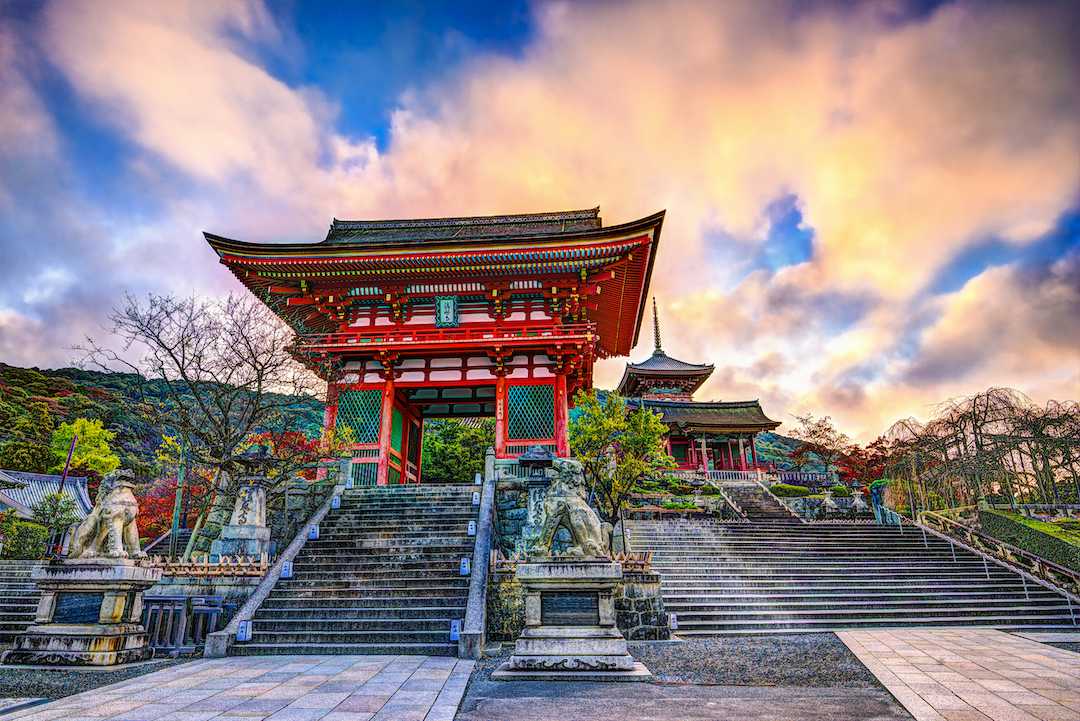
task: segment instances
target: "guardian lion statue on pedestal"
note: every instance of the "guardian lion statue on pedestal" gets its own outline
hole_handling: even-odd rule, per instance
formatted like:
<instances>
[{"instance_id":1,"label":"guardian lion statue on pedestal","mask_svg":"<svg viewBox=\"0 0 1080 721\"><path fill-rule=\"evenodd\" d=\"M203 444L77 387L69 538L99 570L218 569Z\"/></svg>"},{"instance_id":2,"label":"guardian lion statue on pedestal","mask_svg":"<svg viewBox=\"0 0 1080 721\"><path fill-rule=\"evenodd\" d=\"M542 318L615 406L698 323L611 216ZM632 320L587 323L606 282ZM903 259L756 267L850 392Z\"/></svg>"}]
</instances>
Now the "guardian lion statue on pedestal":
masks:
<instances>
[{"instance_id":1,"label":"guardian lion statue on pedestal","mask_svg":"<svg viewBox=\"0 0 1080 721\"><path fill-rule=\"evenodd\" d=\"M572 538L572 545L566 550L566 555L584 557L610 557L613 526L609 523L601 521L593 509L587 504L585 484L581 463L573 459L557 459L554 463L555 477L547 491L542 503L544 519L537 547L550 554L555 535L561 526L567 528Z\"/></svg>"},{"instance_id":2,"label":"guardian lion statue on pedestal","mask_svg":"<svg viewBox=\"0 0 1080 721\"><path fill-rule=\"evenodd\" d=\"M136 519L139 511L137 500L133 494L134 474L129 468L111 472L104 477L99 488L95 507L76 529L69 545L68 560L103 558L123 559L130 558L142 559L148 556L140 548Z\"/></svg>"}]
</instances>

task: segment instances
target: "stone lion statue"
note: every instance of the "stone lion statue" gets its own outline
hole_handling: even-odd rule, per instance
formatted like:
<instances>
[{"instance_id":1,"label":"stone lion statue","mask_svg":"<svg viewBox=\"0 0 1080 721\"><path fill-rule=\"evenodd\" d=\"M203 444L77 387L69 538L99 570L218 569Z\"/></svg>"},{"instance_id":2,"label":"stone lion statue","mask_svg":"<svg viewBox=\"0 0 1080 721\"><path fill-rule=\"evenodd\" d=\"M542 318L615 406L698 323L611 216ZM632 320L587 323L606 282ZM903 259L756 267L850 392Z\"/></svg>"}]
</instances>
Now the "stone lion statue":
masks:
<instances>
[{"instance_id":1,"label":"stone lion statue","mask_svg":"<svg viewBox=\"0 0 1080 721\"><path fill-rule=\"evenodd\" d=\"M77 526L69 546L68 560L98 558L146 558L147 554L140 549L136 518L138 514L138 503L133 493L134 473L128 469L120 469L109 473L102 479L95 506L88 516Z\"/></svg>"},{"instance_id":2,"label":"stone lion statue","mask_svg":"<svg viewBox=\"0 0 1080 721\"><path fill-rule=\"evenodd\" d=\"M585 484L581 463L573 459L557 459L554 463L556 474L543 499L544 521L537 544L538 548L550 554L555 535L560 528L565 527L571 535L572 544L566 551L567 555L586 557L610 556L613 526L609 523L602 522L592 508L587 504Z\"/></svg>"}]
</instances>

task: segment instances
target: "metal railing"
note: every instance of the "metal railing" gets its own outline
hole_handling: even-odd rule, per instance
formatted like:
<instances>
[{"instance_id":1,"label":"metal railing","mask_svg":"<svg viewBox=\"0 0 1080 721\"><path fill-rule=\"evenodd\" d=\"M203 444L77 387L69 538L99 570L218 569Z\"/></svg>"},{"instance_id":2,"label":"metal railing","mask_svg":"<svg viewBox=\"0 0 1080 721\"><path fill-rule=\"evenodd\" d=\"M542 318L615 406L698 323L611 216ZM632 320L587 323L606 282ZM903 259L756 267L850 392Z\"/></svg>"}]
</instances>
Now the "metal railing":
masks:
<instances>
[{"instance_id":1,"label":"metal railing","mask_svg":"<svg viewBox=\"0 0 1080 721\"><path fill-rule=\"evenodd\" d=\"M1016 569L1020 570L1074 595L1080 595L1080 572L1060 565L958 522L936 512L922 511L920 515L920 523L926 528L994 558Z\"/></svg>"}]
</instances>

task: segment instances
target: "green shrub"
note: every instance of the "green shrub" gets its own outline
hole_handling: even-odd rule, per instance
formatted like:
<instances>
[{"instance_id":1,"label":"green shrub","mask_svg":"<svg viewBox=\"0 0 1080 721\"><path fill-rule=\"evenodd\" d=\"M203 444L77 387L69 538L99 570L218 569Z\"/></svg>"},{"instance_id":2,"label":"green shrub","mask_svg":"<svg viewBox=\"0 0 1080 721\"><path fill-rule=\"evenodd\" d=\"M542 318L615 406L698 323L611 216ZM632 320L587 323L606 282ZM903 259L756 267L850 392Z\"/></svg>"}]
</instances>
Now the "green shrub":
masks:
<instances>
[{"instance_id":1,"label":"green shrub","mask_svg":"<svg viewBox=\"0 0 1080 721\"><path fill-rule=\"evenodd\" d=\"M0 513L0 534L3 538L3 547L0 558L7 559L36 560L44 557L49 538L49 530L41 525L19 518L13 509L8 509Z\"/></svg>"},{"instance_id":2,"label":"green shrub","mask_svg":"<svg viewBox=\"0 0 1080 721\"><path fill-rule=\"evenodd\" d=\"M841 485L837 485L830 488L830 490L832 493L833 497L839 498L844 497L844 498L852 496L852 490L845 486Z\"/></svg>"},{"instance_id":3,"label":"green shrub","mask_svg":"<svg viewBox=\"0 0 1080 721\"><path fill-rule=\"evenodd\" d=\"M810 495L810 490L806 487L779 483L771 486L770 489L773 494L778 497L805 497Z\"/></svg>"},{"instance_id":4,"label":"green shrub","mask_svg":"<svg viewBox=\"0 0 1080 721\"><path fill-rule=\"evenodd\" d=\"M663 509L676 510L695 509L696 507L692 500L682 499L673 499L675 500L663 502L662 505Z\"/></svg>"},{"instance_id":5,"label":"green shrub","mask_svg":"<svg viewBox=\"0 0 1080 721\"><path fill-rule=\"evenodd\" d=\"M1072 519L1061 519L1051 522L1057 527L1068 532L1080 533L1080 520Z\"/></svg>"},{"instance_id":6,"label":"green shrub","mask_svg":"<svg viewBox=\"0 0 1080 721\"><path fill-rule=\"evenodd\" d=\"M1080 538L1068 531L1058 528L1055 524L1042 522L1009 512L983 510L979 511L979 526L984 533L1060 565L1080 572Z\"/></svg>"}]
</instances>

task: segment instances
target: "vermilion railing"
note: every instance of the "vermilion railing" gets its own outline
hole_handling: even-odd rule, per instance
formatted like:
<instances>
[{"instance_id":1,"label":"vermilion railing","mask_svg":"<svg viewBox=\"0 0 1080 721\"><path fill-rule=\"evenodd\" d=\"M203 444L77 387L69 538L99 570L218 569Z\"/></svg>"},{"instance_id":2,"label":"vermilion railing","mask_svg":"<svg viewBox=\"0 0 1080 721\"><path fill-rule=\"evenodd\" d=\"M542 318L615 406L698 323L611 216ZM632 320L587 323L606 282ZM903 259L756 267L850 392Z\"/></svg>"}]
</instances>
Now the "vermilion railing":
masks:
<instances>
[{"instance_id":1,"label":"vermilion railing","mask_svg":"<svg viewBox=\"0 0 1080 721\"><path fill-rule=\"evenodd\" d=\"M297 345L306 350L349 348L367 345L389 346L402 345L444 345L486 343L495 341L520 344L544 340L576 339L593 340L597 338L594 323L582 323L557 326L546 324L495 328L491 327L470 327L416 330L407 328L388 327L350 330L343 332L303 336L297 338Z\"/></svg>"}]
</instances>

